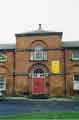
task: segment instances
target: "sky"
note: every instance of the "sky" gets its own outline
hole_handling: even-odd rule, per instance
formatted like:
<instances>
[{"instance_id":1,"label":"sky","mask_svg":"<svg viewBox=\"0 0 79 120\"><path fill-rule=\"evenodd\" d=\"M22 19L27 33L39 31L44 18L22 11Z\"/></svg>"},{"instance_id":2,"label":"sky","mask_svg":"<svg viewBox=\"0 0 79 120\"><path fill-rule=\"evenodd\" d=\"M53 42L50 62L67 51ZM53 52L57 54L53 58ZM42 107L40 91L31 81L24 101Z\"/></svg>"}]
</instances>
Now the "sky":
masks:
<instances>
[{"instance_id":1,"label":"sky","mask_svg":"<svg viewBox=\"0 0 79 120\"><path fill-rule=\"evenodd\" d=\"M47 30L61 32L63 32L63 35L62 40L65 41L79 41L79 0L0 0L0 43L9 43L7 44L15 43L16 39L15 37L15 33L18 33L25 32L38 29L38 24L42 24L42 29Z\"/></svg>"}]
</instances>

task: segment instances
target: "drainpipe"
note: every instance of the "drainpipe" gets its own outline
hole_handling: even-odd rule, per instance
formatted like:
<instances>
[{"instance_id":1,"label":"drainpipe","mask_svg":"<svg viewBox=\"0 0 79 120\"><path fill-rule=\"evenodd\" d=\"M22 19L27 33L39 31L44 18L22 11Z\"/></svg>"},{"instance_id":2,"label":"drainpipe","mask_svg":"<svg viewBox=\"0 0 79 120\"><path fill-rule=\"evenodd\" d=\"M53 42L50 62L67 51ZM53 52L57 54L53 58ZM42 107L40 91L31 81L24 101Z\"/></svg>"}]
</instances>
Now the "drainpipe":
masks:
<instances>
[{"instance_id":1,"label":"drainpipe","mask_svg":"<svg viewBox=\"0 0 79 120\"><path fill-rule=\"evenodd\" d=\"M13 86L12 95L15 96L16 95L15 86L15 55L16 51L14 49L13 54Z\"/></svg>"}]
</instances>

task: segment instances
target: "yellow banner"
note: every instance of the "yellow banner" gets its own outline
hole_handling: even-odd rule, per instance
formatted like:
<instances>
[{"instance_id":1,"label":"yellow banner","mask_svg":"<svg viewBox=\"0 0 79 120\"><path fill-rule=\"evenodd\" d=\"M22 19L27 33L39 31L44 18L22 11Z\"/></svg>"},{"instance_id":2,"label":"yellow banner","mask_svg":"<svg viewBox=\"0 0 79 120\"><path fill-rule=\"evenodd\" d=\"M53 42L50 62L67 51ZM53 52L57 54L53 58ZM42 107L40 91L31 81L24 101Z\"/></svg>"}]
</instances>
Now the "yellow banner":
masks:
<instances>
[{"instance_id":1,"label":"yellow banner","mask_svg":"<svg viewBox=\"0 0 79 120\"><path fill-rule=\"evenodd\" d=\"M51 68L52 72L53 73L60 73L60 61L59 60L55 60L53 61L52 62L52 67L51 65L52 69Z\"/></svg>"}]
</instances>

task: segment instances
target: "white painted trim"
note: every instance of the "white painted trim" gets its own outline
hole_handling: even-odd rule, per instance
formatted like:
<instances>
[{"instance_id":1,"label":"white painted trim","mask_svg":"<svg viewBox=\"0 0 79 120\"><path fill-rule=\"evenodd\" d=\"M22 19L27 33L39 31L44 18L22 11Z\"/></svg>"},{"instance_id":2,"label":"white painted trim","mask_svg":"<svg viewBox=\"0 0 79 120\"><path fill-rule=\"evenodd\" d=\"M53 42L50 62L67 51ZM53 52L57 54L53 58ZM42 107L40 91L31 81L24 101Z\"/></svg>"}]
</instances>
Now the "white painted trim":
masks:
<instances>
[{"instance_id":1,"label":"white painted trim","mask_svg":"<svg viewBox=\"0 0 79 120\"><path fill-rule=\"evenodd\" d=\"M73 89L75 90L79 90L79 81L75 81L74 76L73 77Z\"/></svg>"},{"instance_id":2,"label":"white painted trim","mask_svg":"<svg viewBox=\"0 0 79 120\"><path fill-rule=\"evenodd\" d=\"M1 53L2 57L0 57L0 58L4 57L6 59L0 59L0 62L6 62L8 58L7 57L6 55L2 54Z\"/></svg>"},{"instance_id":3,"label":"white painted trim","mask_svg":"<svg viewBox=\"0 0 79 120\"><path fill-rule=\"evenodd\" d=\"M6 90L6 78L4 76L4 87L2 88L0 88L0 91L2 91Z\"/></svg>"},{"instance_id":4,"label":"white painted trim","mask_svg":"<svg viewBox=\"0 0 79 120\"><path fill-rule=\"evenodd\" d=\"M74 57L74 53L72 53L72 60L79 60L79 58L78 57Z\"/></svg>"}]
</instances>

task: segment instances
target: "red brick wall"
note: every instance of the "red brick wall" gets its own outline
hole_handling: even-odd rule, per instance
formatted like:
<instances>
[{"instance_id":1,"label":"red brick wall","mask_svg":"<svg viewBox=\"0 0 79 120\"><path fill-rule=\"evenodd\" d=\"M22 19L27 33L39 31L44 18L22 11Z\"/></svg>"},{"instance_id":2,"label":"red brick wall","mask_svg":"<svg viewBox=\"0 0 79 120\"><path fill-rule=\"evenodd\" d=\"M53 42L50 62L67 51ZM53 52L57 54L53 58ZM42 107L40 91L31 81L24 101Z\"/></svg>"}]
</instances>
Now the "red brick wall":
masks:
<instances>
[{"instance_id":1,"label":"red brick wall","mask_svg":"<svg viewBox=\"0 0 79 120\"><path fill-rule=\"evenodd\" d=\"M78 69L79 61L73 61L71 60L72 56L72 53L73 49L66 49L66 54L65 58L66 66L65 64L66 72L70 74L67 74L65 78L64 75L52 75L45 79L46 80L44 81L49 83L49 87L48 92L50 96L63 96L65 93L65 87L66 89L66 95L68 96L77 94L76 93L73 89L73 76L74 74L79 72L79 67ZM38 40L39 44L42 40L42 44L43 42L47 48L50 48L55 49L53 48L57 49L55 50L48 51L48 61L44 61L40 63L46 65L50 73L51 71L51 61L54 60L59 60L60 62L60 69L61 73L64 73L64 51L60 50L57 50L58 48L60 49L61 47L61 40L59 36L55 36L53 35L51 36L42 36L26 37L28 36L22 37L17 37L16 40L16 48L19 49L31 48L34 47L35 44ZM13 67L14 59L13 52L10 52L6 51L8 52L3 53L7 55L8 59L6 63L0 63L0 71L1 75L3 72L6 79L6 91L7 95L12 95L14 85L13 87ZM24 51L26 52L16 52L15 58L16 63L15 67L16 73L28 73L30 68L35 64L38 62L34 62L30 61L30 52L28 51ZM32 90L32 79L27 76L18 75L18 77L16 74L15 81L15 87L16 93L21 92L27 92L29 90L30 93ZM65 84L66 82L66 86Z\"/></svg>"},{"instance_id":2,"label":"red brick wall","mask_svg":"<svg viewBox=\"0 0 79 120\"><path fill-rule=\"evenodd\" d=\"M53 36L43 36L25 37L27 36L23 37L17 37L16 40L16 46L18 49L31 48L32 48L32 44L35 42L40 41L44 42L47 46L49 48L60 48L61 42L61 40L59 36L51 35ZM50 88L49 86L49 91L48 91L50 95L54 95L55 96L60 95L58 96L63 95L64 95L64 79L62 75L54 75L56 76L51 76L46 80L49 82ZM35 63L37 62L33 62L29 61L29 54L31 53L27 52L17 52L16 55L16 71L20 73L23 72L29 73L28 72L29 68ZM60 66L62 74L64 69L63 66L63 62L64 58L63 53L60 49L60 52L59 50L57 51L48 51L48 61L42 62L42 64L45 64L48 68L50 73L51 71L51 61L54 60L59 60L60 62ZM29 89L30 92L31 90L31 80L26 76L27 77L18 76L20 77L16 77L16 90L19 91L23 91Z\"/></svg>"},{"instance_id":3,"label":"red brick wall","mask_svg":"<svg viewBox=\"0 0 79 120\"><path fill-rule=\"evenodd\" d=\"M7 61L4 63L0 63L0 73L4 75L5 76L6 84L6 93L7 95L11 95L12 94L13 84L13 73L12 75L13 71L13 59L14 61L13 53L11 52L6 51L5 53L3 51L2 54L5 54L7 56Z\"/></svg>"},{"instance_id":4,"label":"red brick wall","mask_svg":"<svg viewBox=\"0 0 79 120\"><path fill-rule=\"evenodd\" d=\"M73 90L73 77L75 73L79 73L79 61L73 61L72 58L72 52L76 49L69 49L67 50L66 51L66 71L69 73L66 77L66 83L67 95L75 95L76 93L77 92Z\"/></svg>"}]
</instances>

